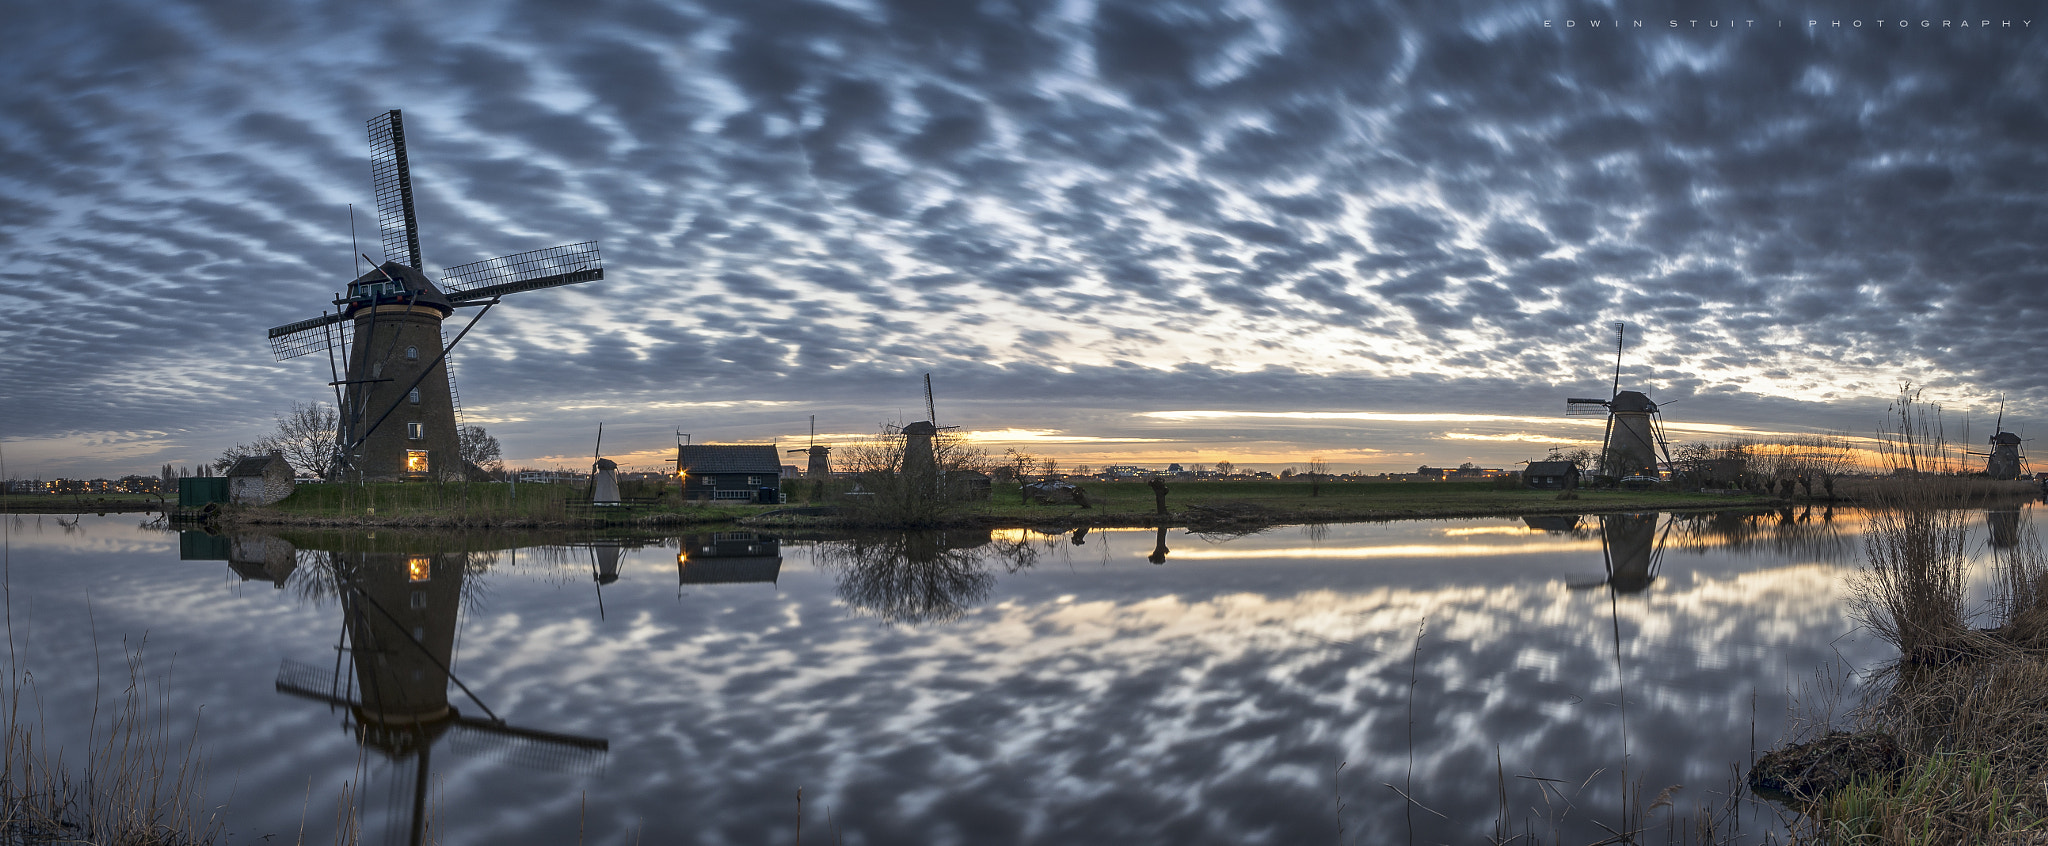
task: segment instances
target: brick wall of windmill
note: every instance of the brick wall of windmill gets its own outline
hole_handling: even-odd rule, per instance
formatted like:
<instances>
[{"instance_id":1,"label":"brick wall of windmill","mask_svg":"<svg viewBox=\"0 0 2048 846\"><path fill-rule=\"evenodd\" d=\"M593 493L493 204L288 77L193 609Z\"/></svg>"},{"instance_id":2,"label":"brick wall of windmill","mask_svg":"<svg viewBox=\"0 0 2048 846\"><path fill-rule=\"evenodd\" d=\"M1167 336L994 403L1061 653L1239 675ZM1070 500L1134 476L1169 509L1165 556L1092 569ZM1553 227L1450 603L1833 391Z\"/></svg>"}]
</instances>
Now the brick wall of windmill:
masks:
<instances>
[{"instance_id":1,"label":"brick wall of windmill","mask_svg":"<svg viewBox=\"0 0 2048 846\"><path fill-rule=\"evenodd\" d=\"M353 385L351 408L362 408L360 427L369 427L386 408L396 403L396 409L370 434L361 449L361 471L370 480L427 477L460 478L463 473L453 399L444 365L434 362L440 350L440 312L426 307L379 306L373 327L368 311L357 317L351 371L359 378L390 379ZM409 451L426 450L429 467L425 474L414 474L405 469ZM412 403L407 388L431 364L431 371L418 381L419 402ZM418 437L413 437L413 424L418 424Z\"/></svg>"}]
</instances>

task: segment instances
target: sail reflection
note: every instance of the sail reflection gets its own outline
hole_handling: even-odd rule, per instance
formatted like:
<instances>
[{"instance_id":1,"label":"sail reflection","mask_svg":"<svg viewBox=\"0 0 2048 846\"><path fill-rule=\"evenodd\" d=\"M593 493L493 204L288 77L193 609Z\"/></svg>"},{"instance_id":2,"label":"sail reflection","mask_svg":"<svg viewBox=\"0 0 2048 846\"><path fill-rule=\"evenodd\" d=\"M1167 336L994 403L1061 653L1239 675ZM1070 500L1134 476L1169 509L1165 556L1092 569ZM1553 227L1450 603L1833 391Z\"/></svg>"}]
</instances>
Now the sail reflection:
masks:
<instances>
[{"instance_id":1,"label":"sail reflection","mask_svg":"<svg viewBox=\"0 0 2048 846\"><path fill-rule=\"evenodd\" d=\"M324 665L283 658L275 683L278 693L325 704L338 713L358 744L387 763L388 793L394 806L387 809L384 842L420 844L425 834L427 793L435 750L442 742L465 757L497 757L539 769L591 772L600 768L609 747L608 740L512 725L452 671L461 616L482 574L497 561L500 546L488 537L383 535L332 536L308 535L238 535L228 539L224 549L230 569L247 579L263 578L283 588L289 580L308 600L336 599L342 620L333 663ZM620 545L591 544L597 581L617 578ZM366 789L355 792L358 798L377 794Z\"/></svg>"}]
</instances>

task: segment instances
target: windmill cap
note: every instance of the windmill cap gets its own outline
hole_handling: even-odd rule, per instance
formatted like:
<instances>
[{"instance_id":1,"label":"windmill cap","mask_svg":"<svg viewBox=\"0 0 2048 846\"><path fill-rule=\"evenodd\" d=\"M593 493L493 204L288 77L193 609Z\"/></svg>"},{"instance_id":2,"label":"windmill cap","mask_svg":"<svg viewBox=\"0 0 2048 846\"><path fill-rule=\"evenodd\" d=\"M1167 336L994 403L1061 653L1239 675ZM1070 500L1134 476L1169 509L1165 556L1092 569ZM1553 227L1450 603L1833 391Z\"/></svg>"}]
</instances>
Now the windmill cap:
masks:
<instances>
[{"instance_id":1,"label":"windmill cap","mask_svg":"<svg viewBox=\"0 0 2048 846\"><path fill-rule=\"evenodd\" d=\"M1654 412L1658 411L1657 405L1644 394L1636 391L1621 391L1615 395L1609 406L1612 411L1617 413L1636 412Z\"/></svg>"},{"instance_id":2,"label":"windmill cap","mask_svg":"<svg viewBox=\"0 0 2048 846\"><path fill-rule=\"evenodd\" d=\"M905 425L901 430L904 435L935 435L938 430L933 423L926 421L920 421Z\"/></svg>"},{"instance_id":3,"label":"windmill cap","mask_svg":"<svg viewBox=\"0 0 2048 846\"><path fill-rule=\"evenodd\" d=\"M444 317L453 313L454 308L443 292L422 273L415 269L396 261L388 261L364 274L351 283L350 288L352 294L363 286L386 282L388 273L389 280L397 280L413 297L413 304L431 307L441 312ZM348 313L352 316L359 310L369 305L368 301L356 301L349 306Z\"/></svg>"}]
</instances>

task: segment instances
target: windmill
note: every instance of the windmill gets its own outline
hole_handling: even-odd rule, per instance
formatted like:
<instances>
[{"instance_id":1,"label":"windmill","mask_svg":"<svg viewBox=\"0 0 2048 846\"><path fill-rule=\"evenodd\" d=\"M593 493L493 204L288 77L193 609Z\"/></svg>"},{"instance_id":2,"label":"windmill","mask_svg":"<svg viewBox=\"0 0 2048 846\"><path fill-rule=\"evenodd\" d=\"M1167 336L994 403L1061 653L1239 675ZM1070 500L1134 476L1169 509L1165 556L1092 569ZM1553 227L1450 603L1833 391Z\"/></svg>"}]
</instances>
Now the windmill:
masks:
<instances>
[{"instance_id":1,"label":"windmill","mask_svg":"<svg viewBox=\"0 0 2048 846\"><path fill-rule=\"evenodd\" d=\"M1994 434L1987 444L1992 448L1987 452L1965 452L1969 455L1987 458L1986 472L1989 477L1996 480L2012 480L2020 478L2028 472L2024 457L2021 453L2020 446L2024 439L2013 433L2005 431L2002 426L2004 400L2001 400L2000 409L1994 429Z\"/></svg>"},{"instance_id":2,"label":"windmill","mask_svg":"<svg viewBox=\"0 0 2048 846\"><path fill-rule=\"evenodd\" d=\"M591 474L591 502L595 505L619 505L621 501L620 487L617 475L617 464L601 456L602 424L600 422L594 454L593 468Z\"/></svg>"},{"instance_id":3,"label":"windmill","mask_svg":"<svg viewBox=\"0 0 2048 846\"><path fill-rule=\"evenodd\" d=\"M802 453L807 454L806 477L815 480L827 479L830 474L829 454L831 447L816 445L815 440L816 430L815 415L810 415L810 435L807 449L802 450L792 449L786 452L790 454Z\"/></svg>"},{"instance_id":4,"label":"windmill","mask_svg":"<svg viewBox=\"0 0 2048 846\"><path fill-rule=\"evenodd\" d=\"M935 488L939 482L938 465L933 439L940 431L957 427L941 427L936 424L935 402L931 382L931 377L929 373L923 375L927 414L926 421L914 422L903 427L901 433L905 438L902 466L906 479L928 479Z\"/></svg>"},{"instance_id":5,"label":"windmill","mask_svg":"<svg viewBox=\"0 0 2048 846\"><path fill-rule=\"evenodd\" d=\"M1660 451L1669 462L1667 442L1663 436L1660 408L1642 392L1618 390L1625 334L1625 323L1615 322L1617 349L1614 376L1610 399L1567 398L1567 417L1585 417L1605 415L1608 419L1601 457L1601 474L1618 478L1655 472Z\"/></svg>"},{"instance_id":6,"label":"windmill","mask_svg":"<svg viewBox=\"0 0 2048 846\"><path fill-rule=\"evenodd\" d=\"M331 478L358 480L460 478L469 470L461 460L452 386L445 364L448 354L492 306L506 295L603 279L597 242L589 241L521 253L447 268L437 286L423 271L401 112L395 109L368 122L373 185L377 197L384 261L347 284L347 291L332 301L336 310L268 330L273 356L282 361L313 353L327 353L340 415ZM440 324L459 308L481 308L445 346Z\"/></svg>"}]
</instances>

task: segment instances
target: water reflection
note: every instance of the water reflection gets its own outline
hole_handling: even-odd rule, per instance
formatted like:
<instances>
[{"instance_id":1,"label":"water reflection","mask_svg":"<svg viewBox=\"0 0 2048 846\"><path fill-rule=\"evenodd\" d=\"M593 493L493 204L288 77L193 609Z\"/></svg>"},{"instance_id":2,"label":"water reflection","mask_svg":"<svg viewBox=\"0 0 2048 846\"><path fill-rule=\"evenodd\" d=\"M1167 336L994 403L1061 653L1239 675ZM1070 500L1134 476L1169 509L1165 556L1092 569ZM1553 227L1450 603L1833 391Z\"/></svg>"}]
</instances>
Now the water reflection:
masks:
<instances>
[{"instance_id":1,"label":"water reflection","mask_svg":"<svg viewBox=\"0 0 2048 846\"><path fill-rule=\"evenodd\" d=\"M690 535L682 537L676 559L679 586L695 584L775 583L779 580L782 563L781 540L751 532L735 531Z\"/></svg>"},{"instance_id":2,"label":"water reflection","mask_svg":"<svg viewBox=\"0 0 2048 846\"><path fill-rule=\"evenodd\" d=\"M2009 550L2018 547L2021 541L2021 511L2017 506L2007 509L1990 510L1986 512L1989 545L1995 550Z\"/></svg>"},{"instance_id":3,"label":"water reflection","mask_svg":"<svg viewBox=\"0 0 2048 846\"><path fill-rule=\"evenodd\" d=\"M98 595L101 631L138 624L206 674L237 661L256 666L212 685L240 698L205 700L206 720L271 729L211 738L221 794L239 777L237 830L295 832L309 774L317 807L343 774L375 774L355 795L383 802L398 842L414 837L421 773L433 770L435 830L447 842L796 842L792 796L802 786L808 835L831 804L847 842L1152 842L1315 842L1343 822L1359 843L1405 841L1407 806L1380 785L1401 784L1445 819L1415 811L1415 842L1482 842L1498 816L1500 760L1515 826L1547 800L1576 808L1547 841L1594 842L1624 803L1620 773L1655 790L1682 782L1681 811L1722 787L1731 762L1747 763L1752 721L1763 745L1775 738L1795 686L1836 655L1865 659L1836 596L1843 561L1855 562L1858 515L1817 509L1742 515L1625 515L1339 524L1231 538L1172 529L777 536L741 531L647 539L529 535L426 542L387 534L278 537L295 550L286 570L277 545L194 538L188 546L225 566L120 570L146 601ZM602 782L464 760L473 746L559 747L573 770L583 747L527 741L515 723L608 736ZM46 581L37 597L82 594L84 567L15 567ZM179 555L189 543L158 535L156 555ZM415 610L416 574L430 587ZM331 712L348 731L322 730Z\"/></svg>"},{"instance_id":4,"label":"water reflection","mask_svg":"<svg viewBox=\"0 0 2048 846\"><path fill-rule=\"evenodd\" d=\"M916 625L953 621L988 597L996 578L986 565L980 549L991 544L991 533L985 529L939 532L907 532L858 538L826 545L818 551L821 563L838 573L837 595L850 606L890 622ZM1011 554L1022 555L1029 542L1019 540Z\"/></svg>"},{"instance_id":5,"label":"water reflection","mask_svg":"<svg viewBox=\"0 0 2048 846\"><path fill-rule=\"evenodd\" d=\"M282 588L301 563L307 565L299 581L303 595L335 597L342 618L332 666L283 658L275 682L276 692L328 705L361 747L386 762L385 842L422 843L427 823L427 796L435 748L444 740L467 757L502 757L537 768L591 771L600 766L609 743L605 740L510 724L454 672L457 635L468 589L498 560L497 549L459 536L407 536L363 537L237 535L228 541L227 562L243 578L267 578ZM622 543L600 542L588 544L598 582L616 581ZM450 686L462 692L461 701L477 713L467 715L450 698ZM376 790L358 789L356 797L376 796Z\"/></svg>"}]
</instances>

